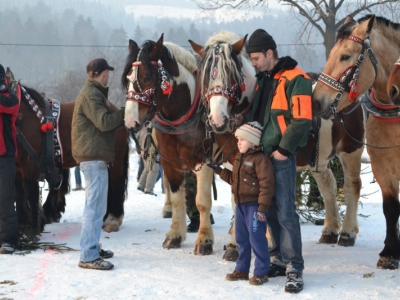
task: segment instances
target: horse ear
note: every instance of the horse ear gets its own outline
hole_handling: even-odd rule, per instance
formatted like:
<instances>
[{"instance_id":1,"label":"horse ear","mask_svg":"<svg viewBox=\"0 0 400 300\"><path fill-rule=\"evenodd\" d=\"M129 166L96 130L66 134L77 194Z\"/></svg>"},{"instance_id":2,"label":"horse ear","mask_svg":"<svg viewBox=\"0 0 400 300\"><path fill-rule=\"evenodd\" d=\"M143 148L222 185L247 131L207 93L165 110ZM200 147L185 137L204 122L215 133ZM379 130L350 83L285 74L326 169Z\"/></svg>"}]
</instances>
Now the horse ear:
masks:
<instances>
[{"instance_id":1,"label":"horse ear","mask_svg":"<svg viewBox=\"0 0 400 300\"><path fill-rule=\"evenodd\" d=\"M348 15L345 20L344 23L345 24L352 23L350 22L355 22L355 21L351 15Z\"/></svg>"},{"instance_id":2,"label":"horse ear","mask_svg":"<svg viewBox=\"0 0 400 300\"><path fill-rule=\"evenodd\" d=\"M191 40L188 40L191 45L192 49L200 56L198 57L202 57L204 54L204 47L198 44Z\"/></svg>"},{"instance_id":3,"label":"horse ear","mask_svg":"<svg viewBox=\"0 0 400 300\"><path fill-rule=\"evenodd\" d=\"M130 39L129 38L129 43L128 50L129 48L129 53L132 53L133 51L138 49L139 47L136 42Z\"/></svg>"},{"instance_id":4,"label":"horse ear","mask_svg":"<svg viewBox=\"0 0 400 300\"><path fill-rule=\"evenodd\" d=\"M371 31L375 20L375 15L372 15L370 19L368 20L368 24L366 32L368 34L370 34Z\"/></svg>"},{"instance_id":5,"label":"horse ear","mask_svg":"<svg viewBox=\"0 0 400 300\"><path fill-rule=\"evenodd\" d=\"M150 50L148 57L149 55L150 60L157 60L161 57L163 46L163 33L162 33L159 39L152 47L151 52Z\"/></svg>"},{"instance_id":6,"label":"horse ear","mask_svg":"<svg viewBox=\"0 0 400 300\"><path fill-rule=\"evenodd\" d=\"M234 54L235 52L235 55L239 55L241 51L242 50L244 45L247 38L247 33L243 38L233 44L232 45L232 50Z\"/></svg>"}]
</instances>

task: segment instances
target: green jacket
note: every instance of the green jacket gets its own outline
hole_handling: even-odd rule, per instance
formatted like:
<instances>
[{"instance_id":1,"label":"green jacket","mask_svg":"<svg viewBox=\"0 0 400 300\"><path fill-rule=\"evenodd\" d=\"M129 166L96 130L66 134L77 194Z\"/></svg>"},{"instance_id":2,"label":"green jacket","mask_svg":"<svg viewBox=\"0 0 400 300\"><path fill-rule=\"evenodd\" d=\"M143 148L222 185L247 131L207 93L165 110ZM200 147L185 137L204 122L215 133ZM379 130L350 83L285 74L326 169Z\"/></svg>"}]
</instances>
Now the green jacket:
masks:
<instances>
[{"instance_id":1,"label":"green jacket","mask_svg":"<svg viewBox=\"0 0 400 300\"><path fill-rule=\"evenodd\" d=\"M285 156L289 156L294 153L299 148L306 144L308 137L308 133L312 125L312 84L310 79L306 73L300 69L296 67L297 62L289 57L282 57L271 72L256 75L259 79L252 109L251 119L259 121L264 127L260 142L262 145L264 153L269 157L275 149ZM263 101L266 101L264 114L260 117L260 111L262 111Z\"/></svg>"},{"instance_id":2,"label":"green jacket","mask_svg":"<svg viewBox=\"0 0 400 300\"><path fill-rule=\"evenodd\" d=\"M123 126L124 118L124 110L119 110L115 112L111 111L110 105L107 99L108 95L108 87L103 86L101 83L89 78L80 92L77 98L74 109L72 121L72 129L71 133L72 145L72 154L77 163L84 161L99 160L113 163L115 156L115 132L118 127Z\"/></svg>"}]
</instances>

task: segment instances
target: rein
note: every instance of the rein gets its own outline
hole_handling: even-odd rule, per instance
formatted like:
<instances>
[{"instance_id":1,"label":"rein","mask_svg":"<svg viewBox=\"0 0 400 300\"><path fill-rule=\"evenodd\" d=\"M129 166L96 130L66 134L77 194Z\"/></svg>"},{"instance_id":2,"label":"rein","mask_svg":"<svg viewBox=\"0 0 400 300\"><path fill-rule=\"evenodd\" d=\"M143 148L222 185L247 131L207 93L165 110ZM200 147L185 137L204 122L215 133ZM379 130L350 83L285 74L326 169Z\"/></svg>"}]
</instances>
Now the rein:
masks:
<instances>
[{"instance_id":1,"label":"rein","mask_svg":"<svg viewBox=\"0 0 400 300\"><path fill-rule=\"evenodd\" d=\"M358 37L350 35L347 39L362 45L362 48L358 57L356 64L345 69L342 74L338 78L334 78L327 74L322 72L318 79L322 83L337 91L335 98L331 103L330 106L333 115L337 115L337 107L340 100L344 92L348 92L351 102L354 102L357 98L359 88L358 84L359 68L361 64L365 58L364 54L366 50L370 59L375 71L375 80L377 76L377 66L376 66L378 62L372 49L370 40L369 36L364 40Z\"/></svg>"}]
</instances>

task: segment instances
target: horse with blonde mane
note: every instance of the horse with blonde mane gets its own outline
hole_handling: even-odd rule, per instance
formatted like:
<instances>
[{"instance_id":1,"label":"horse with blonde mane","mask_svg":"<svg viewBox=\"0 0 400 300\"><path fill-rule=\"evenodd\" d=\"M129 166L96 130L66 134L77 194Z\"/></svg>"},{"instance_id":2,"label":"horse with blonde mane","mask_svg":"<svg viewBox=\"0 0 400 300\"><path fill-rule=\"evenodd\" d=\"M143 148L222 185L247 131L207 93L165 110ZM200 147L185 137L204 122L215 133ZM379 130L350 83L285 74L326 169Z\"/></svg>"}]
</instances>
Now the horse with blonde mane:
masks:
<instances>
[{"instance_id":1,"label":"horse with blonde mane","mask_svg":"<svg viewBox=\"0 0 400 300\"><path fill-rule=\"evenodd\" d=\"M365 93L362 99L365 108L369 114L366 127L367 150L370 157L373 173L382 191L383 203L383 210L386 221L386 236L383 250L379 253L380 257L377 263L377 268L390 269L397 269L399 265L400 245L398 222L400 213L399 196L400 168L399 142L400 132L398 103L393 103L387 93L386 87L390 71L398 56L400 41L400 25L383 18L372 15L368 15L356 21L349 15L344 24L338 31L337 40L330 54L313 94L313 113L328 119L337 119L345 124L344 115L350 118L357 118L353 115L354 107L359 105L359 96ZM347 167L359 172L358 165L351 164ZM350 138L354 138L351 133L345 132ZM364 143L360 139L358 143Z\"/></svg>"}]
</instances>

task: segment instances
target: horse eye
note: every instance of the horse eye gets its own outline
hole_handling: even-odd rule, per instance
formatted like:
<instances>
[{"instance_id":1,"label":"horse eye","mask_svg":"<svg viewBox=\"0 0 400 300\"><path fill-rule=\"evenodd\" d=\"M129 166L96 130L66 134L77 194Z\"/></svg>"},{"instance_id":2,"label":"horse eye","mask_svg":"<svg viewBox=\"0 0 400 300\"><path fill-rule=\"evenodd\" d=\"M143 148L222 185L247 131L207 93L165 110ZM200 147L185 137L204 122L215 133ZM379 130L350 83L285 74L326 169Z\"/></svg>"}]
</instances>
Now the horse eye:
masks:
<instances>
[{"instance_id":1,"label":"horse eye","mask_svg":"<svg viewBox=\"0 0 400 300\"><path fill-rule=\"evenodd\" d=\"M340 61L346 61L351 57L348 55L342 54L340 57Z\"/></svg>"}]
</instances>

